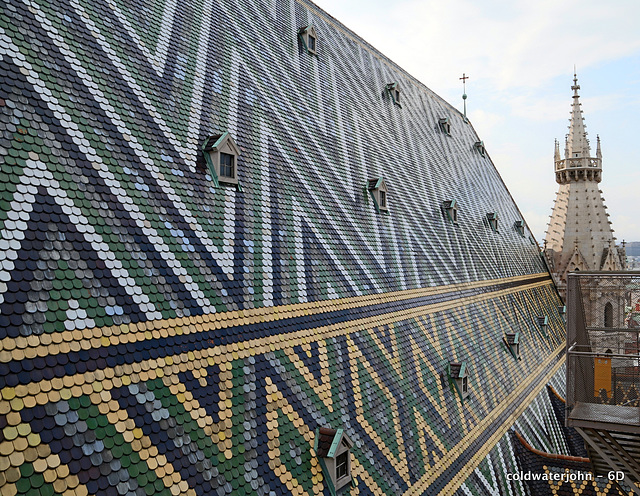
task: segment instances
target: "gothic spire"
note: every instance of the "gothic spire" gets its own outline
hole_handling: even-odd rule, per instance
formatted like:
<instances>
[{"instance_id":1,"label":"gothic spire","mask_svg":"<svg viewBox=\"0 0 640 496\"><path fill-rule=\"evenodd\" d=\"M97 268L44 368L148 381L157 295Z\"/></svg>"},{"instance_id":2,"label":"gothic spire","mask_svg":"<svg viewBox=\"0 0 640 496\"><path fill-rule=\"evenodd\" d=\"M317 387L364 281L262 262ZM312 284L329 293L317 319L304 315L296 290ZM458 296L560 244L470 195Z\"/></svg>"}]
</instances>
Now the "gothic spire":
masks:
<instances>
[{"instance_id":1,"label":"gothic spire","mask_svg":"<svg viewBox=\"0 0 640 496\"><path fill-rule=\"evenodd\" d=\"M578 91L580 87L577 82L577 76L574 72L574 83L571 88L574 92L572 106L570 124L565 153L565 159L574 158L590 157L590 149L586 131L580 103Z\"/></svg>"}]
</instances>

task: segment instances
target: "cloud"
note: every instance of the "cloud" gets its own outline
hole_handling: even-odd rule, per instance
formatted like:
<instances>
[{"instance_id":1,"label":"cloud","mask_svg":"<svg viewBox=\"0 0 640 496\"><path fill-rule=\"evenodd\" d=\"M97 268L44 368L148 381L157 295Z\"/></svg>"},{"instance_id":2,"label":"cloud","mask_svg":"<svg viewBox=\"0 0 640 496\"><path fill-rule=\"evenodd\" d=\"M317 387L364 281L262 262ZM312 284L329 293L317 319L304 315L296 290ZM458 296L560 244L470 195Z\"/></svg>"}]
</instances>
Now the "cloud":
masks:
<instances>
[{"instance_id":1,"label":"cloud","mask_svg":"<svg viewBox=\"0 0 640 496\"><path fill-rule=\"evenodd\" d=\"M544 242L544 234L547 228L547 225L549 221L551 212L547 215L542 214L533 209L529 209L522 212L525 219L537 242L542 246Z\"/></svg>"},{"instance_id":2,"label":"cloud","mask_svg":"<svg viewBox=\"0 0 640 496\"><path fill-rule=\"evenodd\" d=\"M573 61L581 69L601 62L635 53L640 47L636 26L640 13L640 1L618 1L615 7L598 1L571 1L541 0L534 2L519 2L456 0L414 0L395 3L355 0L349 2L324 0L318 3L419 79L437 92L439 88L450 86L462 69L478 80L486 80L499 91L520 87L537 88L557 76L568 74Z\"/></svg>"},{"instance_id":3,"label":"cloud","mask_svg":"<svg viewBox=\"0 0 640 496\"><path fill-rule=\"evenodd\" d=\"M491 112L481 109L469 111L468 116L474 127L480 136L488 136L499 130L504 124L505 116L499 113Z\"/></svg>"}]
</instances>

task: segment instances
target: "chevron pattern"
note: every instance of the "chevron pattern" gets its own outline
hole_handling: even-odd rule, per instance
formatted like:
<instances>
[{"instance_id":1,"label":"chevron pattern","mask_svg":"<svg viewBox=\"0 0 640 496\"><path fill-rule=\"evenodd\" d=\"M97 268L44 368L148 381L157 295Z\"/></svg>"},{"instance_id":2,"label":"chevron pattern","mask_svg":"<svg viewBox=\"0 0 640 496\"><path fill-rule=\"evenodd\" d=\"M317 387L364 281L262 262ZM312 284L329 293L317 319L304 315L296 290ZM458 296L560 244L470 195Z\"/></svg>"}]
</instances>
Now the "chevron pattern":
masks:
<instances>
[{"instance_id":1,"label":"chevron pattern","mask_svg":"<svg viewBox=\"0 0 640 496\"><path fill-rule=\"evenodd\" d=\"M458 111L313 4L302 1L238 2L234 1L8 0L0 9L0 370L0 486L3 495L177 494L330 494L312 444L317 426L343 427L355 444L351 459L355 482L347 494L523 494L521 485L506 486L501 475L517 465L507 432L514 424L540 449L567 451L543 387L549 381L562 391L564 324L557 311L560 302L528 229L523 236L514 226L522 217L489 157L474 147L479 137ZM200 148L207 137L229 131L239 148L239 187L214 187ZM469 363L471 397L461 402L445 371L450 361ZM383 177L388 187L389 214L379 215L364 187L372 177ZM299 43L297 29L311 23L318 34L318 56L310 56ZM523 336L521 361L502 347L503 334L515 330ZM441 202L454 199L459 207L459 225L450 224ZM395 81L402 92L402 109L389 100L383 88ZM498 232L485 225L487 211L498 213ZM452 136L442 133L437 122L447 116ZM549 317L548 329L538 326L537 316Z\"/></svg>"}]
</instances>

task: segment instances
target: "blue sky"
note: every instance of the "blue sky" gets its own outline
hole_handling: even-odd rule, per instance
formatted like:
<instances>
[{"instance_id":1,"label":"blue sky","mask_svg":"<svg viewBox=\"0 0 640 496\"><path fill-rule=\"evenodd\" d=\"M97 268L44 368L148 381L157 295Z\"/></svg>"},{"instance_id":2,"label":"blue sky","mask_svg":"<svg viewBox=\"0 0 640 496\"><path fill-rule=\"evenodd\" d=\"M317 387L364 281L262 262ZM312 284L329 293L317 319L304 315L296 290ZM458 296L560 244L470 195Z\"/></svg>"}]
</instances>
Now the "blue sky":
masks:
<instances>
[{"instance_id":1,"label":"blue sky","mask_svg":"<svg viewBox=\"0 0 640 496\"><path fill-rule=\"evenodd\" d=\"M340 0L317 0L316 4L362 37L446 100L462 109L462 72L467 73L468 115L538 241L542 242L557 190L553 172L554 138L560 139L562 151L568 124L574 63L577 68L582 106L593 155L597 134L601 137L603 157L603 180L600 184L618 241L640 241L640 135L640 29L640 2L633 0L596 1L590 0L539 0L534 2L518 0L422 0L418 1Z\"/></svg>"}]
</instances>

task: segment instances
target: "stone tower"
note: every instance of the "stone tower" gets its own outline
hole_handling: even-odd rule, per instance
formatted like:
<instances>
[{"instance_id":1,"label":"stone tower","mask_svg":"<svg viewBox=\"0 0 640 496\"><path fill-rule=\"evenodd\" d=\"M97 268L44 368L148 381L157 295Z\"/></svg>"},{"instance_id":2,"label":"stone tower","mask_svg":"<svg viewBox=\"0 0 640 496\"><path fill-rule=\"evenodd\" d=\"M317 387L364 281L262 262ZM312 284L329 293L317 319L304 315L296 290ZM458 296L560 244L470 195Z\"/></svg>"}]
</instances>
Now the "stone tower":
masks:
<instances>
[{"instance_id":1,"label":"stone tower","mask_svg":"<svg viewBox=\"0 0 640 496\"><path fill-rule=\"evenodd\" d=\"M545 253L553 275L561 295L565 297L566 273L577 270L622 270L625 266L624 249L616 247L615 239L602 194L598 186L602 176L602 158L600 140L598 136L595 158L591 153L579 99L577 77L574 73L573 97L569 130L565 143L564 160L560 154L559 144L556 139L554 158L556 182L560 184L545 239Z\"/></svg>"}]
</instances>

